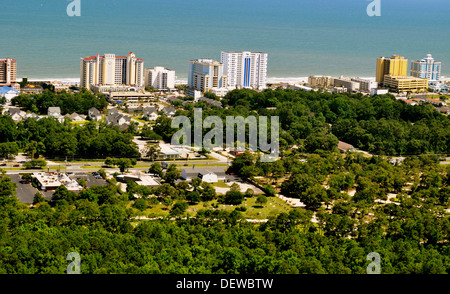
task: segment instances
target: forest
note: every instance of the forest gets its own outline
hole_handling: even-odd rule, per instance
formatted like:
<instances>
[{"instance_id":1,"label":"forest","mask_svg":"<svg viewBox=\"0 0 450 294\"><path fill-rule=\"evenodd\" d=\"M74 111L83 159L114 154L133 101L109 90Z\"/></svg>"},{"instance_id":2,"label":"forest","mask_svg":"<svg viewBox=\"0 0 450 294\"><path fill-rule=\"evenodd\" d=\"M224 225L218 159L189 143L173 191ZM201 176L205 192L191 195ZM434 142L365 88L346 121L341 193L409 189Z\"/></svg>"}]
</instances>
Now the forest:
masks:
<instances>
[{"instance_id":1,"label":"forest","mask_svg":"<svg viewBox=\"0 0 450 294\"><path fill-rule=\"evenodd\" d=\"M93 186L75 194L60 186L49 200L38 193L32 206L20 203L16 197L16 184L4 173L0 175L0 273L65 273L68 264L67 253L77 252L81 255L81 274L123 273L123 274L364 274L368 265L367 255L374 251L381 256L381 274L450 274L450 248L449 244L450 166L441 164L436 153L449 153L450 137L449 118L438 113L429 105L409 106L388 95L369 97L347 94L331 94L277 89L258 92L247 90L231 91L222 101L224 108L211 107L202 102L187 104L176 113L192 117L194 107L203 107L203 115L231 116L278 115L281 123L281 156L276 162L261 162L259 153L244 152L233 160L228 172L262 185L266 198L278 193L300 200L306 205L270 217L259 223L250 222L245 217L244 199L262 196L232 188L225 195L216 193L210 184L199 181L177 182L179 171L172 165L164 171L158 163L153 163L148 172L161 176L162 185L152 188L129 183L123 192L114 178L107 180L107 186ZM29 120L16 124L4 115L0 120L0 143L18 145L4 145L4 150L27 147L32 141L37 154L84 155L90 153L100 157L129 158L137 151L131 142L132 134L99 124L88 123L82 127L59 123L51 119ZM152 130L166 140L177 130L170 128L170 118L161 115ZM160 218L144 218L146 209L159 203L166 207L168 215ZM351 153L341 154L336 148L339 139L373 154ZM186 212L190 205L205 203L195 214ZM210 204L214 201L233 209L225 210ZM394 161L391 155L407 154L411 155Z\"/></svg>"},{"instance_id":2,"label":"forest","mask_svg":"<svg viewBox=\"0 0 450 294\"><path fill-rule=\"evenodd\" d=\"M64 90L60 93L53 92L47 89L42 94L22 94L12 99L12 105L22 108L24 111L28 111L40 115L47 115L49 107L60 107L62 115L75 113L87 115L90 108L94 107L101 111L105 110L108 104L104 95L95 95L83 88L80 92L73 93L69 93Z\"/></svg>"},{"instance_id":3,"label":"forest","mask_svg":"<svg viewBox=\"0 0 450 294\"><path fill-rule=\"evenodd\" d=\"M197 107L203 108L203 117L216 115L222 119L225 128L225 116L278 116L280 121L280 147L285 148L296 145L304 152L311 153L321 150L330 151L335 150L339 140L351 144L358 149L379 155L417 155L426 153L439 154L450 154L450 118L440 113L430 104L409 105L396 99L391 94L377 95L371 97L350 93L334 94L326 92L304 91L279 88L275 90L269 89L259 92L247 89L231 91L221 100L224 108L219 108L208 105L202 101L195 103L188 103L176 113L189 117L193 121L193 110ZM170 128L170 122L168 118L160 117L153 129L167 141L176 131ZM205 134L210 129L204 129Z\"/></svg>"},{"instance_id":4,"label":"forest","mask_svg":"<svg viewBox=\"0 0 450 294\"><path fill-rule=\"evenodd\" d=\"M308 205L304 208L293 208L288 212L283 212L259 224L246 221L241 210L242 205L236 204L233 211L225 211L218 208L200 210L194 215L186 214L186 207L200 201L207 202L217 198L221 203L236 199L234 194L220 195L211 192L209 184L199 181L175 183L167 173L173 170L161 171L156 162L151 168L152 172L162 172L163 185L150 189L143 186L129 185L126 192L122 192L113 178L105 186L94 186L77 193L59 187L50 201L36 195L34 205L30 207L18 202L15 196L15 185L5 174L0 177L0 273L64 273L68 264L66 257L69 252L78 252L81 257L81 273L168 274L206 274L210 273L245 274L364 274L368 265L367 254L377 252L381 257L381 272L400 274L438 274L450 272L450 251L449 242L450 222L448 210L450 195L450 167L444 167L432 156L414 157L397 166L380 157L366 158L356 154L345 156L338 153L325 153L307 156L307 162L298 161L300 154L293 154L290 160L278 161L288 177L281 188L292 197L299 197ZM162 201L171 212L167 217L148 220L138 218L145 208ZM386 198L387 192L396 193L389 204L378 201ZM254 168L263 172L264 168L256 159ZM243 158L237 157L233 166L238 166ZM244 192L240 197L257 197ZM356 188L355 196L350 196L351 188Z\"/></svg>"},{"instance_id":5,"label":"forest","mask_svg":"<svg viewBox=\"0 0 450 294\"><path fill-rule=\"evenodd\" d=\"M95 122L90 121L83 125L73 125L68 122L60 123L54 118L43 118L39 120L32 118L28 118L20 122L16 123L8 116L0 116L0 150L3 156L16 155L19 149L24 150L35 157L44 156L50 158L88 158L100 159L108 157L120 157L139 158L139 152L137 147L133 140L134 130L130 128L126 131L122 131L117 128L109 126L104 121L97 125Z\"/></svg>"}]
</instances>

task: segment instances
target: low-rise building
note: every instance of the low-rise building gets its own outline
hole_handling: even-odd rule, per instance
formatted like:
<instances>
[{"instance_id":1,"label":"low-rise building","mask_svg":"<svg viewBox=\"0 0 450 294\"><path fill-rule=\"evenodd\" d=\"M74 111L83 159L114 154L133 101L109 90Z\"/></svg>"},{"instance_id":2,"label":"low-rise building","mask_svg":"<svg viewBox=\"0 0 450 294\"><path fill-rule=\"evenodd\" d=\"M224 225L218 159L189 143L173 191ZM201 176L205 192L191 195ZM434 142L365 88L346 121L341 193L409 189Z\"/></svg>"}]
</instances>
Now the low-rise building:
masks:
<instances>
[{"instance_id":1,"label":"low-rise building","mask_svg":"<svg viewBox=\"0 0 450 294\"><path fill-rule=\"evenodd\" d=\"M340 141L339 140L338 146L338 150L344 153L351 151L355 151L356 149L353 145Z\"/></svg>"},{"instance_id":2,"label":"low-rise building","mask_svg":"<svg viewBox=\"0 0 450 294\"><path fill-rule=\"evenodd\" d=\"M359 90L365 92L371 93L372 89L376 89L378 87L378 83L375 81L369 79L357 78L351 78L351 81L359 83Z\"/></svg>"},{"instance_id":3,"label":"low-rise building","mask_svg":"<svg viewBox=\"0 0 450 294\"><path fill-rule=\"evenodd\" d=\"M226 179L226 176L225 167L195 167L195 165L191 166L193 167L184 168L181 172L181 176L179 177L183 180L189 181L195 178L199 178L206 182L213 183L222 180L222 181Z\"/></svg>"},{"instance_id":4,"label":"low-rise building","mask_svg":"<svg viewBox=\"0 0 450 294\"><path fill-rule=\"evenodd\" d=\"M18 96L19 95L19 91L16 89L12 87L6 86L4 86L0 88L0 98L5 98L7 102L10 102L12 99L13 98Z\"/></svg>"},{"instance_id":5,"label":"low-rise building","mask_svg":"<svg viewBox=\"0 0 450 294\"><path fill-rule=\"evenodd\" d=\"M80 191L84 188L76 182L77 181L70 178L67 174L63 173L55 173L37 172L32 174L32 179L37 185L40 190L45 191L50 191L55 190L63 184L69 191Z\"/></svg>"},{"instance_id":6,"label":"low-rise building","mask_svg":"<svg viewBox=\"0 0 450 294\"><path fill-rule=\"evenodd\" d=\"M333 81L333 86L336 87L340 87L348 89L346 90L350 92L360 90L360 83L358 82L352 81L351 79L347 78L345 78L341 76L340 78L334 78Z\"/></svg>"},{"instance_id":7,"label":"low-rise building","mask_svg":"<svg viewBox=\"0 0 450 294\"><path fill-rule=\"evenodd\" d=\"M386 87L398 92L426 92L428 88L428 79L417 78L410 76L399 76L385 75L383 84Z\"/></svg>"},{"instance_id":8,"label":"low-rise building","mask_svg":"<svg viewBox=\"0 0 450 294\"><path fill-rule=\"evenodd\" d=\"M331 86L332 84L332 80L331 76L309 76L308 79L308 84L314 87L325 88L327 88Z\"/></svg>"},{"instance_id":9,"label":"low-rise building","mask_svg":"<svg viewBox=\"0 0 450 294\"><path fill-rule=\"evenodd\" d=\"M388 89L376 88L374 89L372 89L370 93L371 93L371 96L378 95L382 95L390 93Z\"/></svg>"}]
</instances>

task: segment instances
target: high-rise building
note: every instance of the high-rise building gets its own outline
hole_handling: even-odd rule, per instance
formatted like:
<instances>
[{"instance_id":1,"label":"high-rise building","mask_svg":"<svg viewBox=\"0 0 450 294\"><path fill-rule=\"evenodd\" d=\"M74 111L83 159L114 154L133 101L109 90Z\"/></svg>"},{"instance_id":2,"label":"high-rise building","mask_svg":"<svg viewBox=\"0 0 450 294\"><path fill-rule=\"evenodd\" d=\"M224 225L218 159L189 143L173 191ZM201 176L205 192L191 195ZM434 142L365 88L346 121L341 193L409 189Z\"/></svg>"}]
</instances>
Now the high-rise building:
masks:
<instances>
[{"instance_id":1,"label":"high-rise building","mask_svg":"<svg viewBox=\"0 0 450 294\"><path fill-rule=\"evenodd\" d=\"M223 70L223 64L219 62L212 59L198 59L194 60L190 60L189 66L188 79L188 86L191 90L195 90L203 92L206 92L213 88L221 88L226 86L227 82L227 78Z\"/></svg>"},{"instance_id":2,"label":"high-rise building","mask_svg":"<svg viewBox=\"0 0 450 294\"><path fill-rule=\"evenodd\" d=\"M225 86L231 89L250 88L258 90L266 88L268 54L261 52L237 51L221 51L221 62L224 67L224 73L227 77L227 82Z\"/></svg>"},{"instance_id":3,"label":"high-rise building","mask_svg":"<svg viewBox=\"0 0 450 294\"><path fill-rule=\"evenodd\" d=\"M411 76L424 79L427 78L430 83L435 83L439 81L441 72L441 62L435 61L431 54L427 54L427 57L419 60L412 61L411 66Z\"/></svg>"},{"instance_id":4,"label":"high-rise building","mask_svg":"<svg viewBox=\"0 0 450 294\"><path fill-rule=\"evenodd\" d=\"M110 54L91 56L85 58L81 58L80 67L80 83L82 87L90 88L90 85L124 85L137 86L141 87L144 86L144 60L135 57L135 53L131 52L126 56L117 56L114 54Z\"/></svg>"},{"instance_id":5,"label":"high-rise building","mask_svg":"<svg viewBox=\"0 0 450 294\"><path fill-rule=\"evenodd\" d=\"M17 64L16 60L9 58L5 58L7 59L0 59L0 84L11 84L16 82L17 76Z\"/></svg>"},{"instance_id":6,"label":"high-rise building","mask_svg":"<svg viewBox=\"0 0 450 294\"><path fill-rule=\"evenodd\" d=\"M153 88L162 90L175 88L175 71L158 66L151 69L145 69L145 86L152 86Z\"/></svg>"},{"instance_id":7,"label":"high-rise building","mask_svg":"<svg viewBox=\"0 0 450 294\"><path fill-rule=\"evenodd\" d=\"M376 82L383 85L385 75L400 76L407 76L407 70L408 60L403 57L404 56L393 55L391 58L381 57L377 59Z\"/></svg>"}]
</instances>

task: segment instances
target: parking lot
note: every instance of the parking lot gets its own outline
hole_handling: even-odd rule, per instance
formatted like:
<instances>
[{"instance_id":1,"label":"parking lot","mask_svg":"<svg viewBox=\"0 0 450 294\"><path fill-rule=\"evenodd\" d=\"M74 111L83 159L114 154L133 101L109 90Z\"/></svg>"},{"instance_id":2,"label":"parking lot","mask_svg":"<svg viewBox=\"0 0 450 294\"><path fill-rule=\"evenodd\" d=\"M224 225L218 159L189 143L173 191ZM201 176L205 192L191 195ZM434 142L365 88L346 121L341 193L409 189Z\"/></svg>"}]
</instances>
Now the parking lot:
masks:
<instances>
[{"instance_id":1,"label":"parking lot","mask_svg":"<svg viewBox=\"0 0 450 294\"><path fill-rule=\"evenodd\" d=\"M54 191L41 191L33 187L32 183L24 183L21 178L20 174L13 174L9 175L10 179L17 184L16 195L19 201L26 204L32 204L35 194L38 192L42 193L45 199L49 200L52 198ZM89 188L95 185L101 186L106 185L106 181L103 179L98 179L90 173L78 173L76 174L72 174L69 176L73 179L85 179L87 183L88 188Z\"/></svg>"},{"instance_id":2,"label":"parking lot","mask_svg":"<svg viewBox=\"0 0 450 294\"><path fill-rule=\"evenodd\" d=\"M21 179L21 176L17 174L12 174L14 175L9 175L12 181L16 183L17 185L16 194L19 201L26 204L32 204L34 196L38 191L38 189L34 188L31 183L23 183Z\"/></svg>"},{"instance_id":3,"label":"parking lot","mask_svg":"<svg viewBox=\"0 0 450 294\"><path fill-rule=\"evenodd\" d=\"M82 179L86 180L87 184L88 189L89 188L93 186L102 186L106 185L106 180L105 180L101 178L99 179L95 177L92 173L75 173L68 176L72 179L78 180L76 179Z\"/></svg>"}]
</instances>

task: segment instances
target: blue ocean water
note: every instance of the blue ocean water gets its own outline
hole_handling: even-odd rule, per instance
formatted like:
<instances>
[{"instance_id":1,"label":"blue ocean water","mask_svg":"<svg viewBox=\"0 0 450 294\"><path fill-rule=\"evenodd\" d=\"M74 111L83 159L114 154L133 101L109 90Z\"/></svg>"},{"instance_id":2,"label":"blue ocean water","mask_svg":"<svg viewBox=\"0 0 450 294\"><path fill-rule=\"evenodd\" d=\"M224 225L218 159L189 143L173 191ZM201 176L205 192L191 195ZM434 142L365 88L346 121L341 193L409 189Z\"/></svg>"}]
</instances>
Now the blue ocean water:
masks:
<instances>
[{"instance_id":1,"label":"blue ocean water","mask_svg":"<svg viewBox=\"0 0 450 294\"><path fill-rule=\"evenodd\" d=\"M374 76L377 57L398 54L410 60L420 59L431 53L435 59L442 62L442 75L450 77L450 2L446 0L381 0L381 16L368 17L365 9L372 0L155 0L81 0L81 16L69 17L65 9L72 0L0 0L0 58L9 57L18 59L18 78L25 77L32 79L57 78L79 78L79 58L96 54L113 53L125 55L132 51L140 58L144 59L146 68L160 65L176 70L178 79L187 79L188 59L209 58L220 59L220 50L251 50L269 52L268 77L300 77L312 74Z\"/></svg>"}]
</instances>

